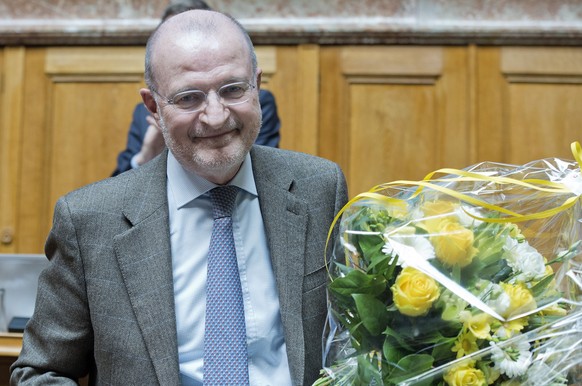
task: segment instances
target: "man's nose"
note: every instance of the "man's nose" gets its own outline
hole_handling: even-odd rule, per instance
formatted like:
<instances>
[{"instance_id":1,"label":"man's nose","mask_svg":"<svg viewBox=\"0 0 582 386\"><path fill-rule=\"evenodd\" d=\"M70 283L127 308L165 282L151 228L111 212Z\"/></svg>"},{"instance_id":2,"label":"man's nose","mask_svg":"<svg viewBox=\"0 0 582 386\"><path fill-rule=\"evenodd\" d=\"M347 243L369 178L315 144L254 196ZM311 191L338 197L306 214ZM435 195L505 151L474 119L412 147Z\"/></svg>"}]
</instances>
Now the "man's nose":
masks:
<instances>
[{"instance_id":1,"label":"man's nose","mask_svg":"<svg viewBox=\"0 0 582 386\"><path fill-rule=\"evenodd\" d=\"M228 107L224 105L221 97L215 92L210 92L207 96L206 101L206 105L201 112L200 119L202 121L210 126L222 126L228 118L230 114L230 111Z\"/></svg>"}]
</instances>

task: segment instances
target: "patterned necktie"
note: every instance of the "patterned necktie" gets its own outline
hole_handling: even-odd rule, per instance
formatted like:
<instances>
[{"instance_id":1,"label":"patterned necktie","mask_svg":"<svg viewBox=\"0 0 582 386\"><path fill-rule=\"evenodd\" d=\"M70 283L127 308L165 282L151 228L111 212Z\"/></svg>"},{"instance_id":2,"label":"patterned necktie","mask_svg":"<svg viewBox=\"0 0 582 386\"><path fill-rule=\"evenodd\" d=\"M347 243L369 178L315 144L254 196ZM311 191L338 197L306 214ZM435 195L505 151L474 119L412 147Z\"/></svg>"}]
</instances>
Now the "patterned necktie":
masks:
<instances>
[{"instance_id":1,"label":"patterned necktie","mask_svg":"<svg viewBox=\"0 0 582 386\"><path fill-rule=\"evenodd\" d=\"M236 186L217 187L210 191L212 201L214 222L210 244L208 259L206 294L206 314L204 344L204 373L203 377L204 385L249 385L245 319L241 285L233 234L231 214L238 191Z\"/></svg>"}]
</instances>

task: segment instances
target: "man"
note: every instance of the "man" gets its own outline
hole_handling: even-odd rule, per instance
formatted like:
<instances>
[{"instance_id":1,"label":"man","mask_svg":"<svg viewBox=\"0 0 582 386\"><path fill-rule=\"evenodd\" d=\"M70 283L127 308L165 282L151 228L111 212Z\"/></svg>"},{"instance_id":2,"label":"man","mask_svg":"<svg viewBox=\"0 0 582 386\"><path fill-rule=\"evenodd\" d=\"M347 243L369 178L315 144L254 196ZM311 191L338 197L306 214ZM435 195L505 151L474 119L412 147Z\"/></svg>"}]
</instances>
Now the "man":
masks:
<instances>
[{"instance_id":1,"label":"man","mask_svg":"<svg viewBox=\"0 0 582 386\"><path fill-rule=\"evenodd\" d=\"M144 104L139 103L134 109L128 135L126 149L119 153L116 168L112 174L114 176L141 165L157 156L165 147L162 134ZM278 115L276 102L273 94L267 90L259 90L259 100L262 111L262 126L255 143L261 145L278 147L280 139L280 129L281 123ZM203 0L181 0L169 4L164 11L162 18L162 22L170 17L185 11L197 9L212 10Z\"/></svg>"},{"instance_id":2,"label":"man","mask_svg":"<svg viewBox=\"0 0 582 386\"><path fill-rule=\"evenodd\" d=\"M249 37L238 23L219 12L195 10L176 15L162 24L151 37L146 48L146 83L149 88L140 90L144 102L161 129L168 149L142 167L69 193L56 204L53 226L45 246L50 265L40 276L35 311L25 330L22 351L11 370L11 384L71 383L87 374L94 384L152 385L211 384L205 377L218 373L207 368L205 354L215 347L205 345L207 329L214 325L204 321L210 301L205 294L215 289L210 283L210 256L215 253L211 203L208 196L225 185L239 190L231 220L238 268L236 286L241 289L244 302L244 381L214 384L289 385L311 385L322 365L321 340L327 310L325 286L327 279L324 251L329 226L347 199L345 179L338 165L317 157L253 144L260 128L261 110L257 99L261 76ZM230 365L223 365L218 372L230 370Z\"/></svg>"}]
</instances>

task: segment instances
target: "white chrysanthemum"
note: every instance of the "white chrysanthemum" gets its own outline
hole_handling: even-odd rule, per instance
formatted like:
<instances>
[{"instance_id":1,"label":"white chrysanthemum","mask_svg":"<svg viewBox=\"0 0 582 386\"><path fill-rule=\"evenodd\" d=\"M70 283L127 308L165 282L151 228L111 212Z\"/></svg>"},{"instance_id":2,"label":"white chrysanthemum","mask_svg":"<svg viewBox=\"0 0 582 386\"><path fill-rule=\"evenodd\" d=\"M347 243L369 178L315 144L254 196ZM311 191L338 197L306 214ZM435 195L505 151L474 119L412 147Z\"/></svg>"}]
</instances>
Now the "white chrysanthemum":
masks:
<instances>
[{"instance_id":1,"label":"white chrysanthemum","mask_svg":"<svg viewBox=\"0 0 582 386\"><path fill-rule=\"evenodd\" d=\"M504 325L503 325L497 329L494 336L502 340L506 340L511 337L511 331L509 331L506 329Z\"/></svg>"},{"instance_id":2,"label":"white chrysanthemum","mask_svg":"<svg viewBox=\"0 0 582 386\"><path fill-rule=\"evenodd\" d=\"M516 280L522 282L526 282L534 280L539 280L545 276L546 272L545 262L543 257L536 249L532 247L526 242L519 242L511 237L507 237L504 247L506 251L505 255L508 264L517 275Z\"/></svg>"},{"instance_id":3,"label":"white chrysanthemum","mask_svg":"<svg viewBox=\"0 0 582 386\"><path fill-rule=\"evenodd\" d=\"M502 289L500 285L495 283L489 282L487 286L479 293L479 297L484 300L486 304L499 314L503 315L507 313L511 305L511 299L507 293Z\"/></svg>"},{"instance_id":4,"label":"white chrysanthemum","mask_svg":"<svg viewBox=\"0 0 582 386\"><path fill-rule=\"evenodd\" d=\"M532 355L529 350L530 346L528 342L524 340L521 340L513 344L500 347L494 342L490 342L492 349L492 354L491 358L495 364L495 366L501 373L506 375L511 378L525 374L532 362Z\"/></svg>"},{"instance_id":5,"label":"white chrysanthemum","mask_svg":"<svg viewBox=\"0 0 582 386\"><path fill-rule=\"evenodd\" d=\"M415 233L415 229L411 227L407 227L399 230L398 234L392 234L388 233L384 234L384 237L387 241L382 250L382 252L389 256L393 256L395 252L390 240L397 242L406 246L411 247L421 256L426 260L433 259L435 258L435 249L427 238ZM399 258L397 264L405 268L406 265L403 260Z\"/></svg>"},{"instance_id":6,"label":"white chrysanthemum","mask_svg":"<svg viewBox=\"0 0 582 386\"><path fill-rule=\"evenodd\" d=\"M520 334L519 332L523 327L523 325L519 319L513 322L504 323L496 330L494 334L494 338L503 341L507 340L515 336Z\"/></svg>"},{"instance_id":7,"label":"white chrysanthemum","mask_svg":"<svg viewBox=\"0 0 582 386\"><path fill-rule=\"evenodd\" d=\"M467 214L467 212L472 214L477 216L479 215L474 208L468 207L463 208L459 206L456 208L455 213L457 215L459 223L465 227L468 228L476 227L483 222L474 218Z\"/></svg>"}]
</instances>

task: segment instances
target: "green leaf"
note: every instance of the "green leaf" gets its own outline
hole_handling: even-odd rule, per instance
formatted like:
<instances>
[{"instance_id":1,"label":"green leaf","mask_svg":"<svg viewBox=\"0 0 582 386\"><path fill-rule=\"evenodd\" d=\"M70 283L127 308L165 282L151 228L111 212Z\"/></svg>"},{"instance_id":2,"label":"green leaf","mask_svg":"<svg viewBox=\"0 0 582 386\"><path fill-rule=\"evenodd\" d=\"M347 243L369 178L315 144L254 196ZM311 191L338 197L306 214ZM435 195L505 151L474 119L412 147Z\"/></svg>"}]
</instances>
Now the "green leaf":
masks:
<instances>
[{"instance_id":1,"label":"green leaf","mask_svg":"<svg viewBox=\"0 0 582 386\"><path fill-rule=\"evenodd\" d=\"M432 356L436 362L448 362L454 360L456 357L456 353L452 352L452 348L454 344L455 340L454 338L445 338L434 345L432 351Z\"/></svg>"},{"instance_id":2,"label":"green leaf","mask_svg":"<svg viewBox=\"0 0 582 386\"><path fill-rule=\"evenodd\" d=\"M353 267L349 267L336 261L334 262L333 263L334 267L340 272L335 273L337 277L341 277L338 275L341 274L346 275L355 270Z\"/></svg>"},{"instance_id":3,"label":"green leaf","mask_svg":"<svg viewBox=\"0 0 582 386\"><path fill-rule=\"evenodd\" d=\"M352 296L355 301L358 313L365 328L373 335L380 335L386 327L389 321L389 315L384 304L373 296L366 294L353 294Z\"/></svg>"},{"instance_id":4,"label":"green leaf","mask_svg":"<svg viewBox=\"0 0 582 386\"><path fill-rule=\"evenodd\" d=\"M396 384L412 377L423 373L431 369L433 365L433 357L427 354L413 354L405 357L400 360L397 365L389 375L388 380L392 383Z\"/></svg>"},{"instance_id":5,"label":"green leaf","mask_svg":"<svg viewBox=\"0 0 582 386\"><path fill-rule=\"evenodd\" d=\"M389 366L393 366L397 364L406 354L401 351L399 346L394 338L390 336L387 336L384 342L382 350L385 360Z\"/></svg>"},{"instance_id":6,"label":"green leaf","mask_svg":"<svg viewBox=\"0 0 582 386\"><path fill-rule=\"evenodd\" d=\"M364 254L373 253L381 249L384 243L383 238L379 235L359 235L357 238L359 246Z\"/></svg>"},{"instance_id":7,"label":"green leaf","mask_svg":"<svg viewBox=\"0 0 582 386\"><path fill-rule=\"evenodd\" d=\"M379 253L375 253L370 259L370 263L368 267L368 272L375 273L383 273L388 269L389 262L390 257L383 253L384 252L379 251Z\"/></svg>"},{"instance_id":8,"label":"green leaf","mask_svg":"<svg viewBox=\"0 0 582 386\"><path fill-rule=\"evenodd\" d=\"M370 275L358 270L353 270L344 276L333 279L329 286L329 288L332 292L340 295L349 296L354 293L359 294L368 294L376 296L386 291L386 281L382 275Z\"/></svg>"},{"instance_id":9,"label":"green leaf","mask_svg":"<svg viewBox=\"0 0 582 386\"><path fill-rule=\"evenodd\" d=\"M388 336L393 338L397 343L397 346L409 351L414 351L414 350L406 341L401 333L395 330L388 326L387 326L384 332L384 334Z\"/></svg>"},{"instance_id":10,"label":"green leaf","mask_svg":"<svg viewBox=\"0 0 582 386\"><path fill-rule=\"evenodd\" d=\"M510 276L513 270L510 266L508 266L505 260L501 260L499 266L491 268L497 273L486 271L482 271L482 275L488 275L483 277L489 277L491 282L496 283L502 282L507 280Z\"/></svg>"},{"instance_id":11,"label":"green leaf","mask_svg":"<svg viewBox=\"0 0 582 386\"><path fill-rule=\"evenodd\" d=\"M366 266L369 270L372 265L373 260L381 258L385 255L381 250L385 243L382 237L378 235L358 235L357 238L358 245L362 253L363 257L366 262Z\"/></svg>"},{"instance_id":12,"label":"green leaf","mask_svg":"<svg viewBox=\"0 0 582 386\"><path fill-rule=\"evenodd\" d=\"M371 356L367 354L358 356L358 382L355 382L353 386L359 386L378 385L382 385L382 375L379 368L379 364L375 356Z\"/></svg>"},{"instance_id":13,"label":"green leaf","mask_svg":"<svg viewBox=\"0 0 582 386\"><path fill-rule=\"evenodd\" d=\"M554 274L551 274L546 276L532 287L531 290L532 293L535 299L542 295L547 291L547 287L551 284L553 279L554 279Z\"/></svg>"},{"instance_id":14,"label":"green leaf","mask_svg":"<svg viewBox=\"0 0 582 386\"><path fill-rule=\"evenodd\" d=\"M453 280L457 283L460 283L461 281L461 269L459 265L455 264L452 269L451 275Z\"/></svg>"}]
</instances>

